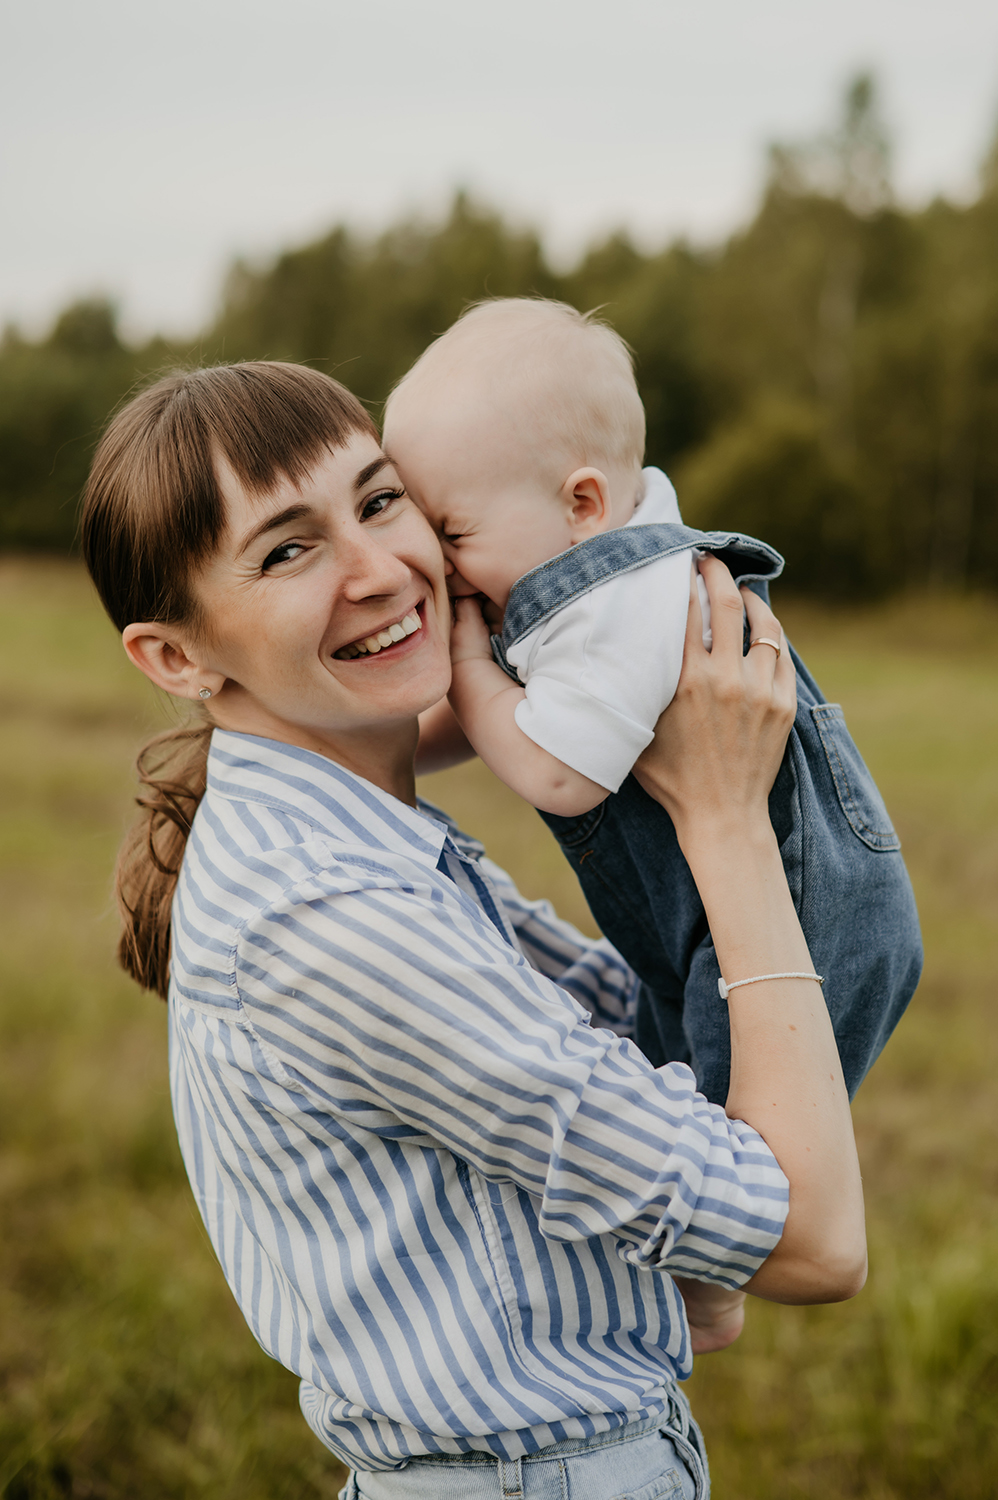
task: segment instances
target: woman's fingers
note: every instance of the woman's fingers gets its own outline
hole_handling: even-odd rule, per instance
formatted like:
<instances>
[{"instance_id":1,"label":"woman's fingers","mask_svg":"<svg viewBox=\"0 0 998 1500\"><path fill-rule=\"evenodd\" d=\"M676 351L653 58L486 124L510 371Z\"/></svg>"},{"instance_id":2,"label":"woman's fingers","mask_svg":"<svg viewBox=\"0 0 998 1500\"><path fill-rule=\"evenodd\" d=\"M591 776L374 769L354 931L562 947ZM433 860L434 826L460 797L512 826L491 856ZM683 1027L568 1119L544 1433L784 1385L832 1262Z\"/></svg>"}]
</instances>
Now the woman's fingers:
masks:
<instances>
[{"instance_id":1,"label":"woman's fingers","mask_svg":"<svg viewBox=\"0 0 998 1500\"><path fill-rule=\"evenodd\" d=\"M761 637L775 641L782 649L783 639L782 626L769 606L746 585L740 591L750 628L750 641Z\"/></svg>"},{"instance_id":2,"label":"woman's fingers","mask_svg":"<svg viewBox=\"0 0 998 1500\"><path fill-rule=\"evenodd\" d=\"M710 602L713 645L709 654L702 646L699 602L692 590L683 671L675 699L659 721L654 738L633 768L639 781L670 813L683 842L682 828L707 815L768 818L767 799L782 760L795 709L795 674L790 654L782 649L782 630L773 612L754 593L739 591L722 561L707 555L699 564ZM763 636L775 645L752 647L745 655L743 607L748 618L751 640Z\"/></svg>"},{"instance_id":3,"label":"woman's fingers","mask_svg":"<svg viewBox=\"0 0 998 1500\"><path fill-rule=\"evenodd\" d=\"M729 570L721 560L708 553L699 559L698 567L705 584L710 604L712 641L712 656L719 652L722 659L737 652L741 654L743 631L743 605L741 593L735 583Z\"/></svg>"},{"instance_id":4,"label":"woman's fingers","mask_svg":"<svg viewBox=\"0 0 998 1500\"><path fill-rule=\"evenodd\" d=\"M796 708L796 676L791 656L785 645L785 640L779 620L764 600L746 587L741 590L749 626L749 639L760 643L749 648L749 669L774 685L778 698L786 707ZM780 650L775 649L769 642L775 642Z\"/></svg>"}]
</instances>

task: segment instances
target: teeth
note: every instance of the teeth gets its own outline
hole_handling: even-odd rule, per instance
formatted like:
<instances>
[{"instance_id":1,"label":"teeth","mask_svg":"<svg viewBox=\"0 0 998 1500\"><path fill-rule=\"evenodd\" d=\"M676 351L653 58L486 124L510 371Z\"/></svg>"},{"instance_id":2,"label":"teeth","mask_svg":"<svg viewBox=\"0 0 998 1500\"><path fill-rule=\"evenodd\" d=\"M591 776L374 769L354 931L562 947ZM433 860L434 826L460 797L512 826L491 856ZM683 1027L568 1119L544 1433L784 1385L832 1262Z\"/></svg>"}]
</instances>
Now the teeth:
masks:
<instances>
[{"instance_id":1,"label":"teeth","mask_svg":"<svg viewBox=\"0 0 998 1500\"><path fill-rule=\"evenodd\" d=\"M399 622L374 635L349 644L334 653L336 659L351 660L366 654L375 654L417 632L422 627L417 611L413 611Z\"/></svg>"}]
</instances>

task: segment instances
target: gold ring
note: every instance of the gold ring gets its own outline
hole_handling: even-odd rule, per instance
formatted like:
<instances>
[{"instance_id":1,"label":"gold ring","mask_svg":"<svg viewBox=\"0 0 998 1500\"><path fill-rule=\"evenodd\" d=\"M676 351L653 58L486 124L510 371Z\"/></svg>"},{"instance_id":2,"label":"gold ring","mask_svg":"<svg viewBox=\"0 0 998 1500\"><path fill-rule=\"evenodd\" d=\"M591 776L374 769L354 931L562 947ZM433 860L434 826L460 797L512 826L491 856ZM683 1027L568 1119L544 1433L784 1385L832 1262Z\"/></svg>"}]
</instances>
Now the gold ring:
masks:
<instances>
[{"instance_id":1,"label":"gold ring","mask_svg":"<svg viewBox=\"0 0 998 1500\"><path fill-rule=\"evenodd\" d=\"M776 653L777 659L779 659L781 652L781 645L777 642L769 638L759 637L749 641L750 649L757 645L765 645L771 647Z\"/></svg>"}]
</instances>

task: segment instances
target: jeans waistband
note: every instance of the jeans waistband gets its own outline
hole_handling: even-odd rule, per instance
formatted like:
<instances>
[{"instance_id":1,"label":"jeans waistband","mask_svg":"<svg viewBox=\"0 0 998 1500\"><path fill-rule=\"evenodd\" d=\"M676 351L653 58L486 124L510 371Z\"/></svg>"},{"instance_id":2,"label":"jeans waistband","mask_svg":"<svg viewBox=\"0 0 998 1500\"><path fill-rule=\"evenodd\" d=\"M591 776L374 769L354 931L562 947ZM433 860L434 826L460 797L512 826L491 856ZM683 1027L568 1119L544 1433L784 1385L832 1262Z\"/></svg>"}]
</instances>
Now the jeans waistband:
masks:
<instances>
[{"instance_id":1,"label":"jeans waistband","mask_svg":"<svg viewBox=\"0 0 998 1500\"><path fill-rule=\"evenodd\" d=\"M665 1427L673 1428L684 1437L689 1429L689 1408L685 1396L675 1389L663 1393L662 1409L631 1422L586 1437L561 1440L524 1455L519 1461L524 1465L556 1459L615 1444L626 1442ZM419 1454L408 1461L411 1465L496 1463L496 1457L487 1450L476 1450L460 1453Z\"/></svg>"}]
</instances>

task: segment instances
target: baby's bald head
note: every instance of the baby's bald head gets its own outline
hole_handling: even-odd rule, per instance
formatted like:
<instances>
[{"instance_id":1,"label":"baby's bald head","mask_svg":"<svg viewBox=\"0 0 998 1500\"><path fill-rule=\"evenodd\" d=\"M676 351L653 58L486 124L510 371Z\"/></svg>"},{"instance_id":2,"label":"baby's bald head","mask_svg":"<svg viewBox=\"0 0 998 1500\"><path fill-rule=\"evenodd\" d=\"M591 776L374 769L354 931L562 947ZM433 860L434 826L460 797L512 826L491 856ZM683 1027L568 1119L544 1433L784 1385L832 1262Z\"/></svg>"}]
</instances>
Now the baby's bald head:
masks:
<instances>
[{"instance_id":1,"label":"baby's bald head","mask_svg":"<svg viewBox=\"0 0 998 1500\"><path fill-rule=\"evenodd\" d=\"M553 466L563 471L588 464L636 482L644 452L645 421L628 348L616 333L593 317L562 303L539 299L507 298L475 304L425 352L394 390L386 408L386 442L394 429L414 423L453 430L464 415L473 421L480 438L488 438L482 426L486 423L505 449L506 461L515 469Z\"/></svg>"},{"instance_id":2,"label":"baby's bald head","mask_svg":"<svg viewBox=\"0 0 998 1500\"><path fill-rule=\"evenodd\" d=\"M515 578L592 533L627 523L640 495L645 422L627 346L610 328L564 304L538 299L498 299L473 306L425 352L391 394L385 412L384 443L407 488L438 530L448 559L468 584L501 604Z\"/></svg>"}]
</instances>

